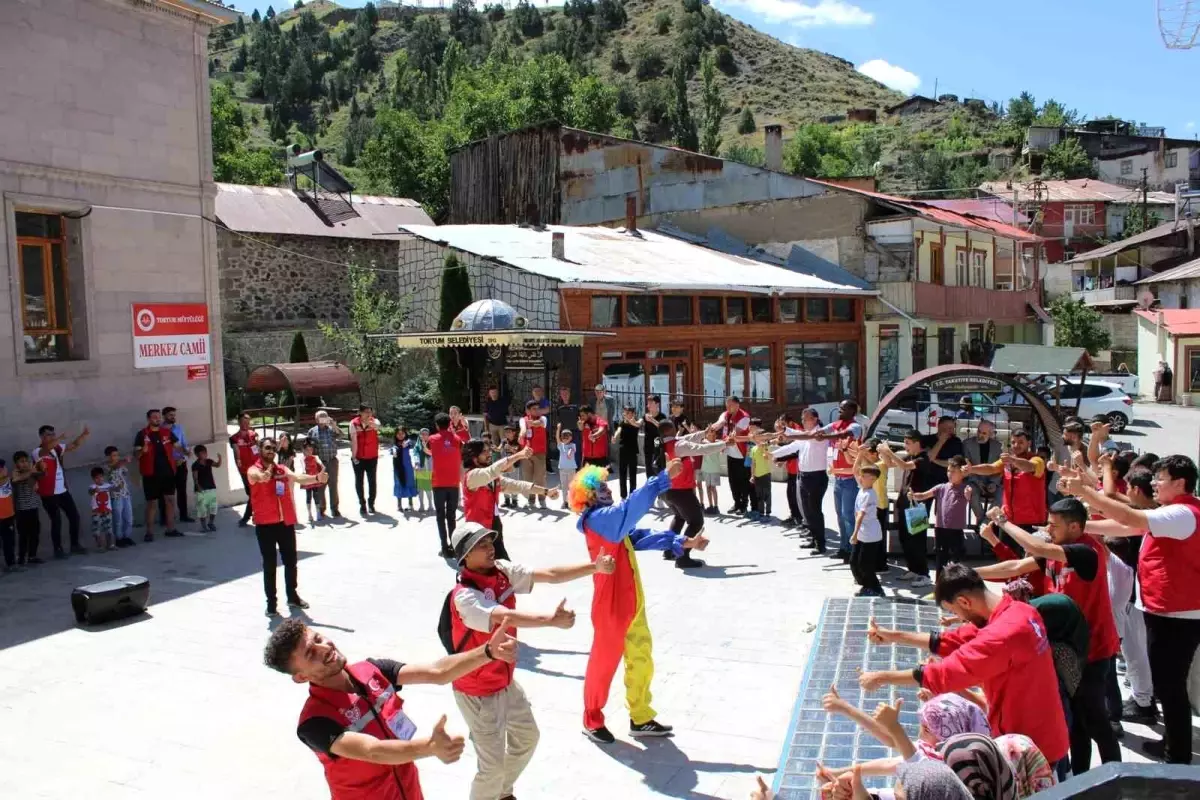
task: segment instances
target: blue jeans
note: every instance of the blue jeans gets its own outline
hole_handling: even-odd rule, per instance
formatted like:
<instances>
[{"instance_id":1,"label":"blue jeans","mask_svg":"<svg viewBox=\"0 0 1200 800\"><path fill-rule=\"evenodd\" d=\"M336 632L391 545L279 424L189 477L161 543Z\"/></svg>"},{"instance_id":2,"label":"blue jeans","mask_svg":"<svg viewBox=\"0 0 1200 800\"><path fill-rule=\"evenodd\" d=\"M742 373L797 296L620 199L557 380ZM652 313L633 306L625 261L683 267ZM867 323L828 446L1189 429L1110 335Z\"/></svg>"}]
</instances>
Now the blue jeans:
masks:
<instances>
[{"instance_id":1,"label":"blue jeans","mask_svg":"<svg viewBox=\"0 0 1200 800\"><path fill-rule=\"evenodd\" d=\"M855 514L855 502L859 488L854 477L840 476L835 478L834 495L835 507L840 535L839 548L839 554L849 555L851 551L850 540L854 530Z\"/></svg>"},{"instance_id":2,"label":"blue jeans","mask_svg":"<svg viewBox=\"0 0 1200 800\"><path fill-rule=\"evenodd\" d=\"M112 499L112 515L114 539L131 538L133 523L132 495Z\"/></svg>"}]
</instances>

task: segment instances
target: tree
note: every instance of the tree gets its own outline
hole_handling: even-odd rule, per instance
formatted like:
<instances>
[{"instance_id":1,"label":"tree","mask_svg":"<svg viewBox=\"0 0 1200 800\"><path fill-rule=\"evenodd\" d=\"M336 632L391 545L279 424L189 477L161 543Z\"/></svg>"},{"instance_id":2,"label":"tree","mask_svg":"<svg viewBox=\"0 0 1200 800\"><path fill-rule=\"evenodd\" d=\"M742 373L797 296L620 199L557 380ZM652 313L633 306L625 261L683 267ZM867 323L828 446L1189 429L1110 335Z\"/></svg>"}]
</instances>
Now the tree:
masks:
<instances>
[{"instance_id":1,"label":"tree","mask_svg":"<svg viewBox=\"0 0 1200 800\"><path fill-rule=\"evenodd\" d=\"M486 27L486 23L482 15L475 9L474 0L454 0L448 17L450 35L467 47L483 43L483 32Z\"/></svg>"},{"instance_id":2,"label":"tree","mask_svg":"<svg viewBox=\"0 0 1200 800\"><path fill-rule=\"evenodd\" d=\"M1050 98L1041 108L1037 118L1034 124L1050 127L1071 127L1079 122L1079 113L1073 109L1067 109L1062 103Z\"/></svg>"},{"instance_id":3,"label":"tree","mask_svg":"<svg viewBox=\"0 0 1200 800\"><path fill-rule=\"evenodd\" d=\"M721 44L716 48L715 55L717 68L721 70L724 74L731 76L737 73L738 70L737 65L731 50L727 45Z\"/></svg>"},{"instance_id":4,"label":"tree","mask_svg":"<svg viewBox=\"0 0 1200 800\"><path fill-rule=\"evenodd\" d=\"M276 13L272 6L269 5L266 10L264 16L266 20L274 20Z\"/></svg>"},{"instance_id":5,"label":"tree","mask_svg":"<svg viewBox=\"0 0 1200 800\"><path fill-rule=\"evenodd\" d=\"M260 14L256 8L252 13L251 18L253 23L258 24L261 20Z\"/></svg>"},{"instance_id":6,"label":"tree","mask_svg":"<svg viewBox=\"0 0 1200 800\"><path fill-rule=\"evenodd\" d=\"M226 84L215 82L210 84L211 128L215 181L256 185L276 185L282 180L283 174L280 163L268 151L250 150L247 146L249 136L248 127L242 107Z\"/></svg>"},{"instance_id":7,"label":"tree","mask_svg":"<svg viewBox=\"0 0 1200 800\"><path fill-rule=\"evenodd\" d=\"M378 12L374 2L367 2L362 11L364 17L371 32L374 33L378 25Z\"/></svg>"},{"instance_id":8,"label":"tree","mask_svg":"<svg viewBox=\"0 0 1200 800\"><path fill-rule=\"evenodd\" d=\"M516 26L525 37L540 37L544 31L543 19L539 11L527 0L519 0L512 13L512 24Z\"/></svg>"},{"instance_id":9,"label":"tree","mask_svg":"<svg viewBox=\"0 0 1200 800\"><path fill-rule=\"evenodd\" d=\"M670 32L672 21L672 16L670 12L666 10L662 10L655 16L654 23L657 34L661 35L665 35Z\"/></svg>"},{"instance_id":10,"label":"tree","mask_svg":"<svg viewBox=\"0 0 1200 800\"><path fill-rule=\"evenodd\" d=\"M665 63L659 48L652 47L649 43L643 40L638 42L633 51L633 63L636 77L640 82L655 78L661 75L665 67Z\"/></svg>"},{"instance_id":11,"label":"tree","mask_svg":"<svg viewBox=\"0 0 1200 800\"><path fill-rule=\"evenodd\" d=\"M293 7L294 10L298 10L304 8L304 0L296 0L296 1Z\"/></svg>"},{"instance_id":12,"label":"tree","mask_svg":"<svg viewBox=\"0 0 1200 800\"><path fill-rule=\"evenodd\" d=\"M245 25L244 16L239 15L236 21L235 28L236 35L241 36L246 33L246 29Z\"/></svg>"},{"instance_id":13,"label":"tree","mask_svg":"<svg viewBox=\"0 0 1200 800\"><path fill-rule=\"evenodd\" d=\"M307 363L309 359L306 343L303 332L297 331L294 335L290 348L289 359L289 363Z\"/></svg>"},{"instance_id":14,"label":"tree","mask_svg":"<svg viewBox=\"0 0 1200 800\"><path fill-rule=\"evenodd\" d=\"M1068 137L1051 147L1044 158L1042 168L1043 175L1051 179L1061 179L1065 180L1096 177L1092 161L1084 148L1075 138Z\"/></svg>"},{"instance_id":15,"label":"tree","mask_svg":"<svg viewBox=\"0 0 1200 800\"><path fill-rule=\"evenodd\" d=\"M685 150L696 151L699 147L699 141L696 124L691 115L687 93L687 67L681 58L676 64L672 72L673 94L670 119L672 138L677 146Z\"/></svg>"},{"instance_id":16,"label":"tree","mask_svg":"<svg viewBox=\"0 0 1200 800\"><path fill-rule=\"evenodd\" d=\"M737 132L744 135L754 133L757 128L755 119L749 107L747 106L742 109L737 126Z\"/></svg>"},{"instance_id":17,"label":"tree","mask_svg":"<svg viewBox=\"0 0 1200 800\"><path fill-rule=\"evenodd\" d=\"M765 162L763 149L739 142L735 142L726 148L722 157L728 160L737 162L754 167L763 167Z\"/></svg>"},{"instance_id":18,"label":"tree","mask_svg":"<svg viewBox=\"0 0 1200 800\"><path fill-rule=\"evenodd\" d=\"M359 156L358 163L373 184L392 196L412 198L421 202L430 216L436 220L442 219L448 206L449 180L448 158L441 126L424 124L411 110L383 109L375 118L374 132Z\"/></svg>"},{"instance_id":19,"label":"tree","mask_svg":"<svg viewBox=\"0 0 1200 800\"><path fill-rule=\"evenodd\" d=\"M615 87L605 83L592 75L578 80L573 87L570 103L570 116L571 124L582 129L603 133L610 132L617 119L617 109L618 93Z\"/></svg>"},{"instance_id":20,"label":"tree","mask_svg":"<svg viewBox=\"0 0 1200 800\"><path fill-rule=\"evenodd\" d=\"M628 71L629 65L626 59L620 41L614 45L610 58L610 67L614 72L624 73Z\"/></svg>"},{"instance_id":21,"label":"tree","mask_svg":"<svg viewBox=\"0 0 1200 800\"><path fill-rule=\"evenodd\" d=\"M1134 204L1129 207L1125 216L1122 234L1123 239L1143 232L1161 224L1162 220L1157 213L1150 211L1139 204Z\"/></svg>"},{"instance_id":22,"label":"tree","mask_svg":"<svg viewBox=\"0 0 1200 800\"><path fill-rule=\"evenodd\" d=\"M1111 335L1099 312L1086 305L1082 299L1075 301L1068 295L1062 295L1052 302L1047 309L1054 322L1055 346L1084 347L1093 357L1101 350L1108 350L1111 345Z\"/></svg>"},{"instance_id":23,"label":"tree","mask_svg":"<svg viewBox=\"0 0 1200 800\"><path fill-rule=\"evenodd\" d=\"M822 159L825 154L840 155L840 148L834 137L833 130L829 125L809 124L798 128L792 138L788 140L783 149L783 168L790 173L806 177L815 177L823 174Z\"/></svg>"},{"instance_id":24,"label":"tree","mask_svg":"<svg viewBox=\"0 0 1200 800\"><path fill-rule=\"evenodd\" d=\"M724 101L715 77L716 71L715 60L711 53L703 57L701 66L702 86L701 128L700 143L701 152L714 156L719 154L721 145L720 125L728 109Z\"/></svg>"},{"instance_id":25,"label":"tree","mask_svg":"<svg viewBox=\"0 0 1200 800\"><path fill-rule=\"evenodd\" d=\"M456 316L472 302L470 277L466 266L460 263L455 253L451 251L445 257L442 272L438 330L449 331ZM465 376L459 363L456 351L452 348L439 348L437 352L438 366L438 384L443 408L453 405L467 405Z\"/></svg>"},{"instance_id":26,"label":"tree","mask_svg":"<svg viewBox=\"0 0 1200 800\"><path fill-rule=\"evenodd\" d=\"M230 65L230 70L234 72L244 72L249 60L249 52L246 42L243 40L235 56Z\"/></svg>"},{"instance_id":27,"label":"tree","mask_svg":"<svg viewBox=\"0 0 1200 800\"><path fill-rule=\"evenodd\" d=\"M1020 128L1026 128L1032 125L1037 115L1037 108L1035 98L1028 91L1023 91L1019 96L1008 100L1007 115L1012 124Z\"/></svg>"}]
</instances>

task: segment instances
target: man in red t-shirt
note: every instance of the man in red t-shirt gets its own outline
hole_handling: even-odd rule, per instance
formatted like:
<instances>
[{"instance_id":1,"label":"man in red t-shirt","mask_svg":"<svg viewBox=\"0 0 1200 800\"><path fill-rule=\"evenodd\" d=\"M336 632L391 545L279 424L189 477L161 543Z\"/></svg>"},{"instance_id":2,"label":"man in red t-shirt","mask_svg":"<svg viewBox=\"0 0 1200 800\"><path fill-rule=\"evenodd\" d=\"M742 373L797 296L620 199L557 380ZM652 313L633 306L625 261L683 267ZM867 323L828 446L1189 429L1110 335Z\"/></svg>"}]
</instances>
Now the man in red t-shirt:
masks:
<instances>
[{"instance_id":1,"label":"man in red t-shirt","mask_svg":"<svg viewBox=\"0 0 1200 800\"><path fill-rule=\"evenodd\" d=\"M470 438L465 428L452 429L450 414L438 413L434 419L436 432L430 436L427 445L432 461L432 474L431 479L433 502L441 545L440 554L442 558L454 558L450 544L450 537L454 531L458 507L462 465L462 447Z\"/></svg>"},{"instance_id":2,"label":"man in red t-shirt","mask_svg":"<svg viewBox=\"0 0 1200 800\"><path fill-rule=\"evenodd\" d=\"M375 416L371 406L363 404L359 408L359 414L351 420L349 430L353 471L355 476L355 486L360 505L360 516L365 517L369 514L375 514L375 507L377 480L377 470L379 451L379 423ZM364 477L366 484L366 492L364 495Z\"/></svg>"},{"instance_id":3,"label":"man in red t-shirt","mask_svg":"<svg viewBox=\"0 0 1200 800\"><path fill-rule=\"evenodd\" d=\"M520 443L531 450L532 455L522 462L522 476L525 481L538 485L546 485L546 477L548 442L548 424L544 415L549 405L544 409L537 398L526 401L525 414L519 421ZM538 502L545 509L545 497L530 497L528 501L531 508Z\"/></svg>"},{"instance_id":4,"label":"man in red t-shirt","mask_svg":"<svg viewBox=\"0 0 1200 800\"><path fill-rule=\"evenodd\" d=\"M581 443L581 453L584 464L590 464L607 469L609 462L609 451L608 422L596 413L592 406L584 405L579 408L578 421Z\"/></svg>"},{"instance_id":5,"label":"man in red t-shirt","mask_svg":"<svg viewBox=\"0 0 1200 800\"><path fill-rule=\"evenodd\" d=\"M239 417L239 430L232 435L229 440L234 457L234 463L241 478L247 497L247 505L238 526L243 527L248 525L252 515L252 507L249 500L250 487L247 478L248 469L258 460L258 448L259 436L251 427L251 418L249 414L243 412Z\"/></svg>"}]
</instances>

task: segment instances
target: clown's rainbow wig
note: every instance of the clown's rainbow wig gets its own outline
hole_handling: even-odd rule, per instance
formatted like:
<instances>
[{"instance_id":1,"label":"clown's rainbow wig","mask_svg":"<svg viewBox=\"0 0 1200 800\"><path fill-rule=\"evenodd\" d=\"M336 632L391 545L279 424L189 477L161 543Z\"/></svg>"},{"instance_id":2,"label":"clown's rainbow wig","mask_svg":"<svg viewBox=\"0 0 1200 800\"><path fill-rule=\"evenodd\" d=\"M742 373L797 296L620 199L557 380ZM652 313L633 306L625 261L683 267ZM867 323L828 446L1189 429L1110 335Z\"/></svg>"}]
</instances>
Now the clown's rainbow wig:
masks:
<instances>
[{"instance_id":1,"label":"clown's rainbow wig","mask_svg":"<svg viewBox=\"0 0 1200 800\"><path fill-rule=\"evenodd\" d=\"M607 469L593 465L587 465L578 471L570 485L567 494L568 507L575 513L580 513L595 503L596 493L600 486L607 483L608 473Z\"/></svg>"}]
</instances>

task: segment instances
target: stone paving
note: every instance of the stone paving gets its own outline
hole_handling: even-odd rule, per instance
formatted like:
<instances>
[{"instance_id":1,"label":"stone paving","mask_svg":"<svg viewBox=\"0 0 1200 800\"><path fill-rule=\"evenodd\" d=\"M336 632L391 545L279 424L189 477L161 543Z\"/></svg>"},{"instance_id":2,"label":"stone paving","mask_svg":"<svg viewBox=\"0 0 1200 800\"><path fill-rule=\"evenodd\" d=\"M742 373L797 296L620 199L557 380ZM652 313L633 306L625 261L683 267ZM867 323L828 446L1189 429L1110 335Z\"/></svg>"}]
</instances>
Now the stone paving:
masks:
<instances>
[{"instance_id":1,"label":"stone paving","mask_svg":"<svg viewBox=\"0 0 1200 800\"><path fill-rule=\"evenodd\" d=\"M71 558L0 578L0 798L285 798L306 800L329 797L318 763L293 734L306 691L261 665L261 649L269 632L253 530L236 528L237 509L222 509L217 533L140 544L127 550ZM850 594L851 575L839 562L805 557L785 529L726 518L710 522L706 569L683 573L652 552L640 556L657 662L653 701L661 720L677 726L675 738L641 743L629 739L619 675L606 712L619 743L604 749L580 735L582 681L590 639L591 580L535 589L521 607L550 610L564 597L579 613L575 629L524 631L518 678L533 701L542 733L540 748L516 790L520 798L742 798L756 775L775 771L823 598ZM300 592L312 605L308 616L354 660L373 655L420 662L443 656L436 634L437 617L454 573L437 555L434 517L402 517L388 492L372 522L358 521L352 500L342 508L352 516L341 523L306 527L300 533ZM514 557L532 565L579 563L588 555L567 511L506 512L506 540ZM71 587L125 574L146 575L153 583L148 615L91 630L75 626L69 603ZM412 687L405 690L406 711L426 729L444 712L452 729L466 733L448 687ZM422 781L429 798L464 797L475 765L470 747L458 765L421 762ZM353 498L349 464L343 464L342 498ZM775 484L775 509L786 508L783 484ZM652 514L644 524L666 526ZM825 513L834 520L830 492Z\"/></svg>"}]
</instances>

